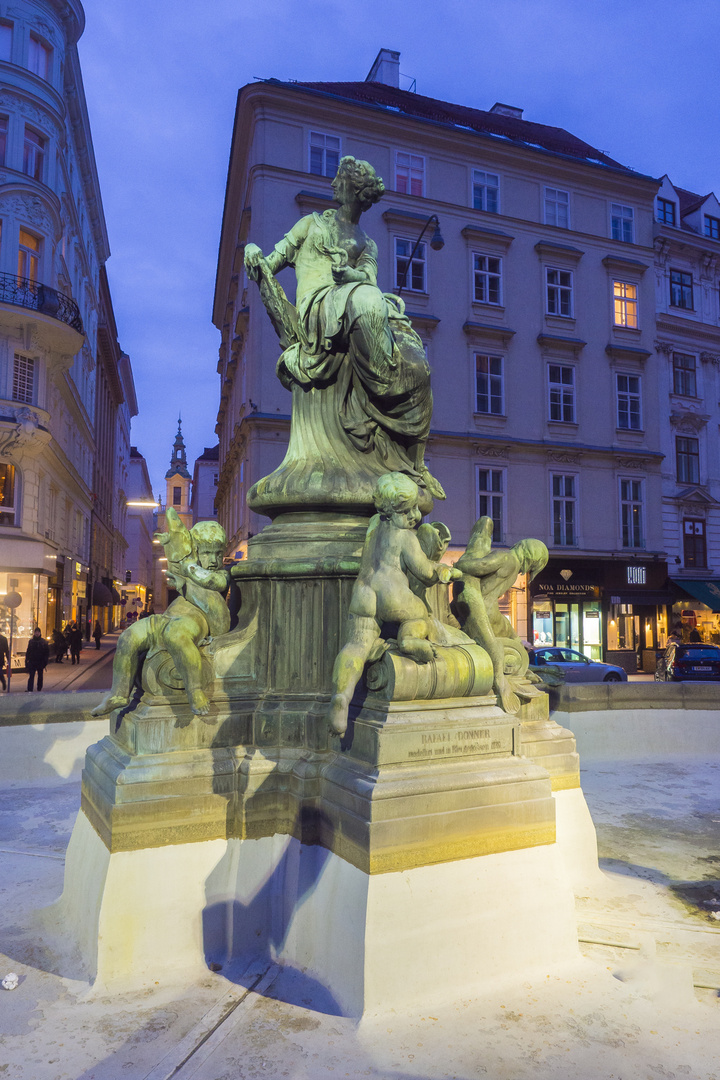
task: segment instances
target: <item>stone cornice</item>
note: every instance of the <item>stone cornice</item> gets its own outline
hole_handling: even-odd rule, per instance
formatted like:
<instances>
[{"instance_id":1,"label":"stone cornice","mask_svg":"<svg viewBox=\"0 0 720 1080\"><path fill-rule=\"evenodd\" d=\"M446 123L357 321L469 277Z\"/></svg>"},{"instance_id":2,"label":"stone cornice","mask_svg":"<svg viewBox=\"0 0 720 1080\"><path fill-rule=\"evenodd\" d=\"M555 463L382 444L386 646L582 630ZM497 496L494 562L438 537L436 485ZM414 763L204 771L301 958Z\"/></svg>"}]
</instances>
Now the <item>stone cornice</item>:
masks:
<instances>
[{"instance_id":1,"label":"stone cornice","mask_svg":"<svg viewBox=\"0 0 720 1080\"><path fill-rule=\"evenodd\" d=\"M587 342L582 339L549 334L542 332L537 335L537 342L546 352L553 353L562 353L571 354L577 358Z\"/></svg>"},{"instance_id":2,"label":"stone cornice","mask_svg":"<svg viewBox=\"0 0 720 1080\"><path fill-rule=\"evenodd\" d=\"M315 211L321 213L326 210L338 206L332 194L304 189L298 192L295 197L295 200L304 215Z\"/></svg>"},{"instance_id":3,"label":"stone cornice","mask_svg":"<svg viewBox=\"0 0 720 1080\"><path fill-rule=\"evenodd\" d=\"M538 255L544 258L549 258L557 260L564 260L574 263L578 263L585 253L580 249L570 245L556 243L546 240L540 240L534 246Z\"/></svg>"},{"instance_id":4,"label":"stone cornice","mask_svg":"<svg viewBox=\"0 0 720 1080\"><path fill-rule=\"evenodd\" d=\"M481 225L469 224L462 228L461 234L467 241L483 243L505 251L510 247L515 237L503 231Z\"/></svg>"},{"instance_id":5,"label":"stone cornice","mask_svg":"<svg viewBox=\"0 0 720 1080\"><path fill-rule=\"evenodd\" d=\"M668 335L690 338L709 343L712 352L712 345L720 353L720 326L703 323L697 320L679 317L666 312L658 312L656 316L656 327L659 332L663 332Z\"/></svg>"},{"instance_id":6,"label":"stone cornice","mask_svg":"<svg viewBox=\"0 0 720 1080\"><path fill-rule=\"evenodd\" d=\"M606 268L615 272L620 272L637 276L642 276L649 269L649 265L636 260L628 259L615 255L611 254L606 256L602 259L602 263Z\"/></svg>"},{"instance_id":7,"label":"stone cornice","mask_svg":"<svg viewBox=\"0 0 720 1080\"><path fill-rule=\"evenodd\" d=\"M689 410L673 410L670 415L670 424L677 432L697 434L705 427L710 419L710 415L696 413Z\"/></svg>"},{"instance_id":8,"label":"stone cornice","mask_svg":"<svg viewBox=\"0 0 720 1080\"><path fill-rule=\"evenodd\" d=\"M606 354L614 360L627 361L633 360L643 364L653 354L648 350L639 348L615 343L609 343L605 349Z\"/></svg>"},{"instance_id":9,"label":"stone cornice","mask_svg":"<svg viewBox=\"0 0 720 1080\"><path fill-rule=\"evenodd\" d=\"M509 328L497 325L466 321L463 326L463 330L474 344L482 344L486 342L499 343L506 345L517 332Z\"/></svg>"}]
</instances>

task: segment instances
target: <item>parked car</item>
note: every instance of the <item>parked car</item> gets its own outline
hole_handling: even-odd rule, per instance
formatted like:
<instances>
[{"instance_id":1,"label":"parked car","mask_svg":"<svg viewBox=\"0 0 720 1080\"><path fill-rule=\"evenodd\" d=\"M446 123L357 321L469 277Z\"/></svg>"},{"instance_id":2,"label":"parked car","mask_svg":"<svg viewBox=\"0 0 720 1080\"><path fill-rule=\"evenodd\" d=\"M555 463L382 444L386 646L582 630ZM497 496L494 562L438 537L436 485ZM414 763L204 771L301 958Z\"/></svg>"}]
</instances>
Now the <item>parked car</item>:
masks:
<instances>
[{"instance_id":1,"label":"parked car","mask_svg":"<svg viewBox=\"0 0 720 1080\"><path fill-rule=\"evenodd\" d=\"M670 643L664 657L659 659L655 675L656 681L709 680L720 681L720 646L700 643Z\"/></svg>"},{"instance_id":2,"label":"parked car","mask_svg":"<svg viewBox=\"0 0 720 1080\"><path fill-rule=\"evenodd\" d=\"M592 660L578 651L563 647L536 647L528 650L531 666L537 668L551 664L564 672L566 682L614 682L627 681L627 674L621 667Z\"/></svg>"}]
</instances>

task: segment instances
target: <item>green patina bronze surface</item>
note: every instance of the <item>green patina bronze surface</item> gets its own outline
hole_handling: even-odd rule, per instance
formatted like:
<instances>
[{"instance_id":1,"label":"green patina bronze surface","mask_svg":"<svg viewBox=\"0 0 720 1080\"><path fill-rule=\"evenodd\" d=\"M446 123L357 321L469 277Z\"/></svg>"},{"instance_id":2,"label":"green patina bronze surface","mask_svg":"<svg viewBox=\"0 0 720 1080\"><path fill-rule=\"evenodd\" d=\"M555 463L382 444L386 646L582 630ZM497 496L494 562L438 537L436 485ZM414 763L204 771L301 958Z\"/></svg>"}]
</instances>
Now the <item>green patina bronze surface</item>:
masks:
<instances>
[{"instance_id":1,"label":"green patina bronze surface","mask_svg":"<svg viewBox=\"0 0 720 1080\"><path fill-rule=\"evenodd\" d=\"M256 281L283 350L277 369L280 380L293 394L291 432L287 454L279 468L256 484L249 493L248 506L273 518L280 513L304 508L353 510L372 514L372 491L379 476L391 470L409 475L419 486L421 512L430 512L433 498L445 498L441 487L425 467L424 454L432 413L430 373L422 343L405 314L402 299L381 291L377 283L377 246L359 225L362 213L381 198L385 186L369 163L344 156L332 185L340 209L304 216L265 258L255 244L245 246L245 263L249 276ZM291 305L274 276L287 266L293 266L297 280L296 306Z\"/></svg>"}]
</instances>

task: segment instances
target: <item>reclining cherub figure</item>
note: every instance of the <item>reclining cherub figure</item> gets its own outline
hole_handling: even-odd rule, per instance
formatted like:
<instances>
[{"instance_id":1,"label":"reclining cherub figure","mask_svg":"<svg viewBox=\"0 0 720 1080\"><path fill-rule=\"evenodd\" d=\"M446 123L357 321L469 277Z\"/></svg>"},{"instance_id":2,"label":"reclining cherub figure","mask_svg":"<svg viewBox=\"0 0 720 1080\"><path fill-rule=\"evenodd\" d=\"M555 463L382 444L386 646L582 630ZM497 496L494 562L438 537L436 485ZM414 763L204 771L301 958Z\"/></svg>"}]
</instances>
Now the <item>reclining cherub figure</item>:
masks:
<instances>
[{"instance_id":1,"label":"reclining cherub figure","mask_svg":"<svg viewBox=\"0 0 720 1080\"><path fill-rule=\"evenodd\" d=\"M405 474L394 472L380 476L373 493L373 500L378 513L371 518L362 553L360 569L352 593L348 618L346 643L336 659L333 670L329 719L331 730L339 734L346 732L349 705L366 663L381 656L384 646L380 639L383 623L398 623L397 650L422 664L433 660L435 649L429 638L434 632L434 621L423 599L412 590L408 575L428 586L438 582L447 583L462 575L447 565L429 560L422 548L415 528L421 519L418 485Z\"/></svg>"},{"instance_id":2,"label":"reclining cherub figure","mask_svg":"<svg viewBox=\"0 0 720 1080\"><path fill-rule=\"evenodd\" d=\"M184 685L192 712L204 716L210 709L202 684L202 659L199 647L213 637L227 632L230 626L230 614L225 599L229 584L229 575L222 564L226 543L226 531L215 521L200 521L188 531L174 509L169 507L166 514L168 532L154 534L164 547L168 561L168 584L177 589L180 595L174 599L165 612L139 620L126 628L120 636L114 658L112 688L91 715L103 715L128 704L138 669L140 656L155 647L167 650Z\"/></svg>"},{"instance_id":3,"label":"reclining cherub figure","mask_svg":"<svg viewBox=\"0 0 720 1080\"><path fill-rule=\"evenodd\" d=\"M548 549L540 540L525 539L510 549L492 549L493 520L484 515L475 523L465 552L455 564L462 573L462 584L453 585L454 600L453 609L464 631L488 652L493 663L494 688L506 713L516 713L522 705L512 679L526 675L528 666L528 654L512 624L499 609L498 600L514 583L519 573L528 573L531 579L548 563Z\"/></svg>"}]
</instances>

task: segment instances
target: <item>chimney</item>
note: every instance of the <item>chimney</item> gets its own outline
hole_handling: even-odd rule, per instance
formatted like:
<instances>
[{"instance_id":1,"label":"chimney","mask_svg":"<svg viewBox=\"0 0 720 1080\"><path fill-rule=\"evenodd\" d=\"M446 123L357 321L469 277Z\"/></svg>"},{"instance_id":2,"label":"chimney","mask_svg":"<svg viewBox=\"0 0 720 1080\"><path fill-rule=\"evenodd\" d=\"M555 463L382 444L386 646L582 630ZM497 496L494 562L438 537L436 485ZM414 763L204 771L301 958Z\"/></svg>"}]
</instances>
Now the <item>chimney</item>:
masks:
<instances>
[{"instance_id":1,"label":"chimney","mask_svg":"<svg viewBox=\"0 0 720 1080\"><path fill-rule=\"evenodd\" d=\"M399 89L399 71L400 53L389 49L380 49L368 74L365 81L381 83Z\"/></svg>"},{"instance_id":2,"label":"chimney","mask_svg":"<svg viewBox=\"0 0 720 1080\"><path fill-rule=\"evenodd\" d=\"M519 119L523 119L523 110L519 108L502 103L496 102L489 111L492 113L511 117Z\"/></svg>"}]
</instances>

